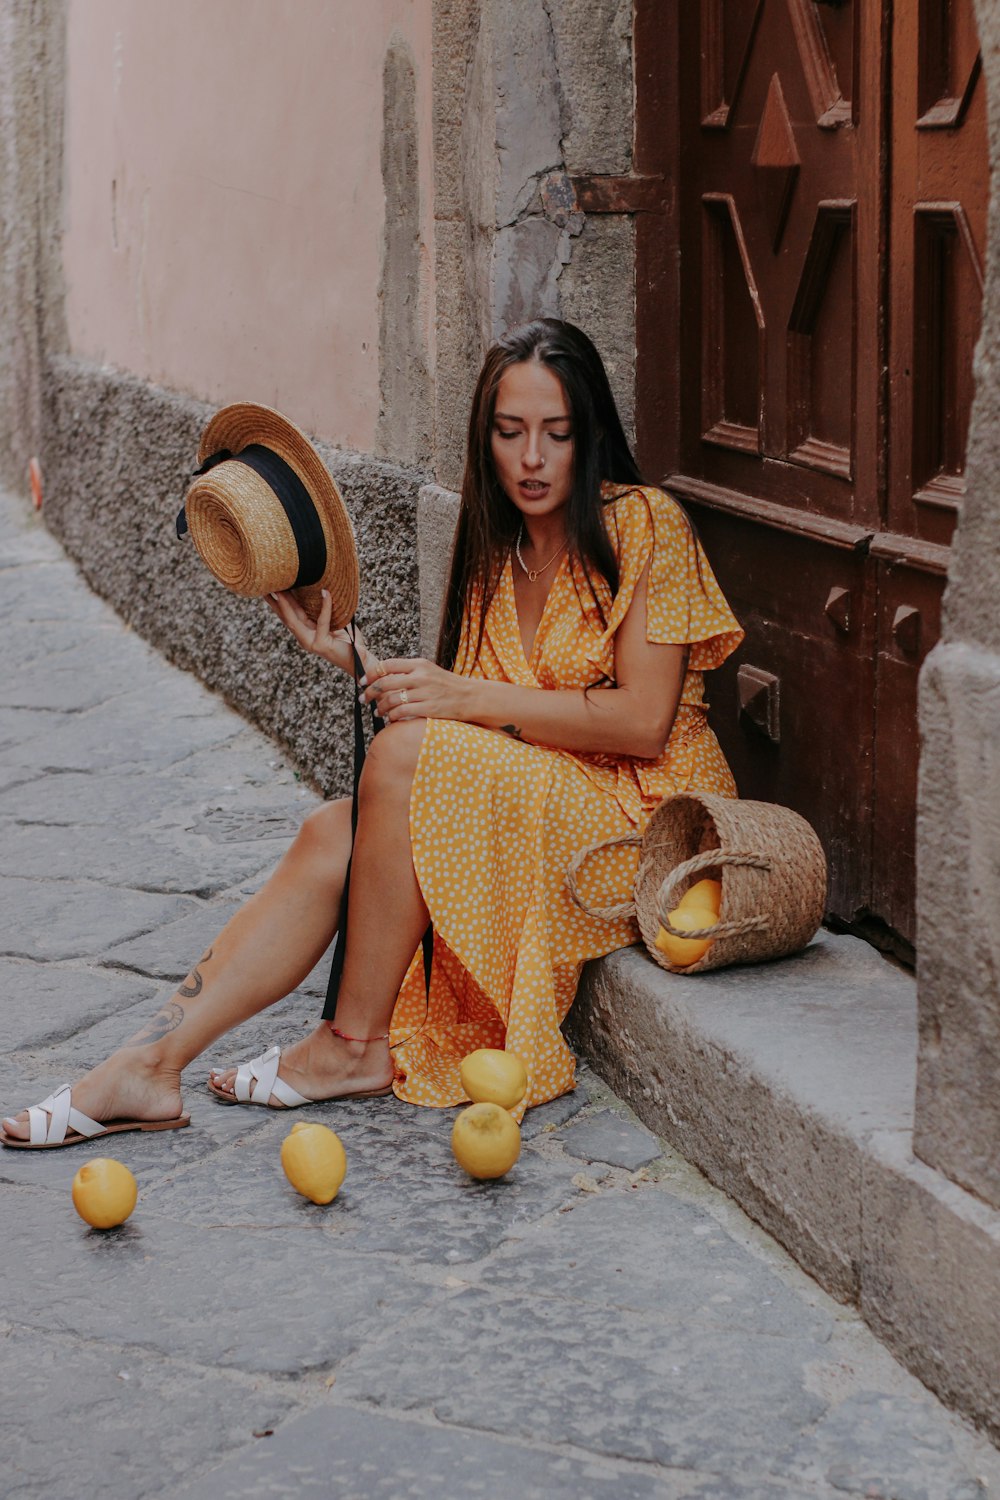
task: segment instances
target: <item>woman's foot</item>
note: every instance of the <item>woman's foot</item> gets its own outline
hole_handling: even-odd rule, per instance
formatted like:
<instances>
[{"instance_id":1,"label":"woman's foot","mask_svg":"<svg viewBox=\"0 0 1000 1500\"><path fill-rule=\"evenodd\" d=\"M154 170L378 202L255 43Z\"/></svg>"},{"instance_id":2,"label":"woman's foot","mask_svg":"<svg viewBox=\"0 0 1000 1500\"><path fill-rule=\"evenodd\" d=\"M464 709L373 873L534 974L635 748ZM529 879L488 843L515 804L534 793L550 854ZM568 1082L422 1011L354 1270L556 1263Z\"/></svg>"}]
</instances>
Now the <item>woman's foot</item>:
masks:
<instances>
[{"instance_id":1,"label":"woman's foot","mask_svg":"<svg viewBox=\"0 0 1000 1500\"><path fill-rule=\"evenodd\" d=\"M388 1089L394 1077L393 1064L386 1039L381 1037L367 1041L351 1041L335 1035L326 1022L321 1022L307 1038L281 1050L279 1077L293 1089L310 1101L323 1102L360 1094L376 1093ZM235 1100L236 1067L210 1070L210 1086L214 1092L227 1094ZM272 1107L282 1108L281 1102L275 1099Z\"/></svg>"},{"instance_id":2,"label":"woman's foot","mask_svg":"<svg viewBox=\"0 0 1000 1500\"><path fill-rule=\"evenodd\" d=\"M177 1119L182 1114L179 1071L164 1068L159 1062L140 1056L134 1051L125 1050L116 1053L81 1078L72 1086L72 1107L103 1125L123 1120L162 1121ZM29 1139L28 1110L23 1110L16 1115L2 1120L4 1134L14 1139Z\"/></svg>"}]
</instances>

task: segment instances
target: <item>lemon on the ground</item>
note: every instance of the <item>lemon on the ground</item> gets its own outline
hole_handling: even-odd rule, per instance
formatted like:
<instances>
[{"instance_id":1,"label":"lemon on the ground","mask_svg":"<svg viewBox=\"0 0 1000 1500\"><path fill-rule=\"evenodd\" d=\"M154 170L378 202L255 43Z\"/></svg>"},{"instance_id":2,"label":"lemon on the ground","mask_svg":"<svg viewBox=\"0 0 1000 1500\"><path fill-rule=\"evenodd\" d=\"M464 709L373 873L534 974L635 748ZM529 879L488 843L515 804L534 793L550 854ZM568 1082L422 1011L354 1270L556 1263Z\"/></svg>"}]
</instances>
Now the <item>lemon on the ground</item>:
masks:
<instances>
[{"instance_id":1,"label":"lemon on the ground","mask_svg":"<svg viewBox=\"0 0 1000 1500\"><path fill-rule=\"evenodd\" d=\"M77 1171L73 1179L71 1190L73 1204L80 1217L93 1227L103 1229L115 1227L125 1222L134 1209L137 1199L137 1181L128 1168L113 1158L98 1157L87 1162Z\"/></svg>"},{"instance_id":2,"label":"lemon on the ground","mask_svg":"<svg viewBox=\"0 0 1000 1500\"><path fill-rule=\"evenodd\" d=\"M677 910L708 909L718 915L721 908L722 884L718 879L705 878L698 881L687 890L677 905Z\"/></svg>"},{"instance_id":3,"label":"lemon on the ground","mask_svg":"<svg viewBox=\"0 0 1000 1500\"><path fill-rule=\"evenodd\" d=\"M655 945L675 966L690 966L704 956L713 941L711 937L694 939L673 936L660 926ZM671 925L682 931L692 931L713 927L718 920L717 913L705 908L676 909L668 913Z\"/></svg>"},{"instance_id":4,"label":"lemon on the ground","mask_svg":"<svg viewBox=\"0 0 1000 1500\"><path fill-rule=\"evenodd\" d=\"M463 1110L454 1123L451 1140L452 1150L457 1162L472 1176L478 1179L491 1179L501 1177L513 1167L520 1155L521 1141L519 1126L507 1110L492 1102L475 1103Z\"/></svg>"},{"instance_id":5,"label":"lemon on the ground","mask_svg":"<svg viewBox=\"0 0 1000 1500\"><path fill-rule=\"evenodd\" d=\"M281 1146L281 1163L287 1179L296 1191L316 1204L327 1204L335 1198L343 1182L347 1167L346 1153L338 1136L328 1127L317 1122L299 1121L294 1125Z\"/></svg>"},{"instance_id":6,"label":"lemon on the ground","mask_svg":"<svg viewBox=\"0 0 1000 1500\"><path fill-rule=\"evenodd\" d=\"M460 1074L463 1089L472 1101L495 1103L506 1109L511 1109L519 1103L526 1093L528 1080L525 1065L516 1053L494 1048L481 1048L467 1055L461 1063Z\"/></svg>"}]
</instances>

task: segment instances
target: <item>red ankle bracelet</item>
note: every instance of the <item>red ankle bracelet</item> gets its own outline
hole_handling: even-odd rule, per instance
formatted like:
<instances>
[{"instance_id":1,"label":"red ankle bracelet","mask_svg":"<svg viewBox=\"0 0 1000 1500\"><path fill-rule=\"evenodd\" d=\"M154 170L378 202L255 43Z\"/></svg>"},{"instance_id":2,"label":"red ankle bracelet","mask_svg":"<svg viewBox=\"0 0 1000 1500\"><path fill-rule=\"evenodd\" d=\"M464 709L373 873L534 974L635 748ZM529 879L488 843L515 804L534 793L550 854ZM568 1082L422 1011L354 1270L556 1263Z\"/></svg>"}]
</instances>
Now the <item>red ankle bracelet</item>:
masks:
<instances>
[{"instance_id":1,"label":"red ankle bracelet","mask_svg":"<svg viewBox=\"0 0 1000 1500\"><path fill-rule=\"evenodd\" d=\"M365 1043L388 1039L389 1033L381 1034L377 1036L367 1037L362 1038L349 1035L338 1028L328 1021L326 1023L331 1032L336 1036L347 1041Z\"/></svg>"}]
</instances>

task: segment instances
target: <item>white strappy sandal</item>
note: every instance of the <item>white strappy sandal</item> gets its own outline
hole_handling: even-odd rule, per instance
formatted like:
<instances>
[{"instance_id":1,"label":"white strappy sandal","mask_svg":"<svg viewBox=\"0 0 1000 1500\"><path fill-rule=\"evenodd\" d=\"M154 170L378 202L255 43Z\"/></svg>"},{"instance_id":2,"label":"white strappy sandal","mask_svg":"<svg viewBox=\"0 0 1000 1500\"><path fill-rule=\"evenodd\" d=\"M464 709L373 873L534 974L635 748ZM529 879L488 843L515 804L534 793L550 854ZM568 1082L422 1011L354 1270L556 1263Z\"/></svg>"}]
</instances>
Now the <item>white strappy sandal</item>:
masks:
<instances>
[{"instance_id":1,"label":"white strappy sandal","mask_svg":"<svg viewBox=\"0 0 1000 1500\"><path fill-rule=\"evenodd\" d=\"M191 1121L186 1114L164 1121L120 1120L107 1123L95 1121L72 1106L70 1084L59 1088L44 1100L28 1109L29 1135L27 1139L11 1136L4 1130L0 1130L0 1144L15 1149L52 1149L80 1144L108 1134L160 1131L186 1127Z\"/></svg>"},{"instance_id":2,"label":"white strappy sandal","mask_svg":"<svg viewBox=\"0 0 1000 1500\"><path fill-rule=\"evenodd\" d=\"M217 1087L211 1078L207 1082L211 1093L227 1104L254 1104L275 1109L289 1109L311 1104L357 1100L388 1096L392 1091L391 1083L384 1088L339 1094L329 1099L318 1100L307 1098L278 1076L281 1053L281 1047L273 1044L264 1054L237 1067L233 1094ZM277 1104L270 1103L272 1097L277 1100Z\"/></svg>"}]
</instances>

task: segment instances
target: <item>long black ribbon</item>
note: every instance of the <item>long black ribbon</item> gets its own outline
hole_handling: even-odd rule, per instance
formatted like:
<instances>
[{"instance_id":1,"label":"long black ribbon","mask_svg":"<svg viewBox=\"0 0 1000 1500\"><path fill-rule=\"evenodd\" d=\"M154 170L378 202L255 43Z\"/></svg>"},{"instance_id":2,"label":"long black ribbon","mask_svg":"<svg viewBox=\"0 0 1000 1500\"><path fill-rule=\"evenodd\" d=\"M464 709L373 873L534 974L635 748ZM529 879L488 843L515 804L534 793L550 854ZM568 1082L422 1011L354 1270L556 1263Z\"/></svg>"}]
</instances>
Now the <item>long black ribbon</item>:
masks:
<instances>
[{"instance_id":1,"label":"long black ribbon","mask_svg":"<svg viewBox=\"0 0 1000 1500\"><path fill-rule=\"evenodd\" d=\"M291 526L299 560L298 573L290 588L300 588L316 583L323 576L327 562L327 547L318 511L303 482L287 462L276 453L261 444L251 444L235 456L228 450L221 450L207 458L192 477L199 477L221 462L232 460L243 463L264 479L281 504ZM186 511L183 506L176 520L177 536L182 537L188 530Z\"/></svg>"}]
</instances>

